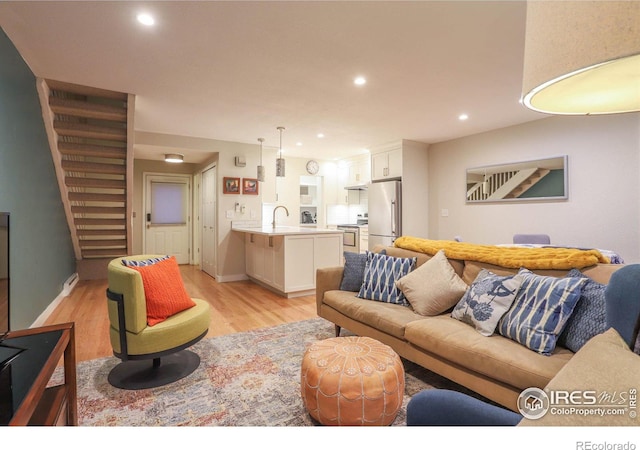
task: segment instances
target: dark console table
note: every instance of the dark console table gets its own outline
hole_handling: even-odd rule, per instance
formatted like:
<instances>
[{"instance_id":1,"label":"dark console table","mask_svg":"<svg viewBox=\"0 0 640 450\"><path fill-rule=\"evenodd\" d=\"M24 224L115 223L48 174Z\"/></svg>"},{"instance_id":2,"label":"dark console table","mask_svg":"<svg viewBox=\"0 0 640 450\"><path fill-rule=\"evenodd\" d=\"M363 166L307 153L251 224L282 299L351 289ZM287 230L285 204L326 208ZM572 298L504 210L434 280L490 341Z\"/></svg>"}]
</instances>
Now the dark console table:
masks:
<instances>
[{"instance_id":1,"label":"dark console table","mask_svg":"<svg viewBox=\"0 0 640 450\"><path fill-rule=\"evenodd\" d=\"M10 332L2 344L6 348L15 349L18 353L0 368L0 425L77 425L77 397L74 323L61 324ZM61 359L64 367L64 381L60 384L51 383L51 378Z\"/></svg>"}]
</instances>

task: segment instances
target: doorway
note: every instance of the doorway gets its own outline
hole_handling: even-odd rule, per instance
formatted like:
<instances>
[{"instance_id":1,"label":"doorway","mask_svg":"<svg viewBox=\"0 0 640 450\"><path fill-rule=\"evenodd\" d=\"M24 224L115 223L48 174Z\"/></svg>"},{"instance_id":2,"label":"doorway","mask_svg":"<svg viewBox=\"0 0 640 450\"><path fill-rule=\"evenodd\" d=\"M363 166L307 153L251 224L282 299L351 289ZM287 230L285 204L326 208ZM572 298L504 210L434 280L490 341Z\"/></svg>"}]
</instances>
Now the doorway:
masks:
<instances>
[{"instance_id":1,"label":"doorway","mask_svg":"<svg viewBox=\"0 0 640 450\"><path fill-rule=\"evenodd\" d=\"M179 264L188 264L190 260L190 239L191 235L190 226L191 210L190 205L191 177L184 175L172 175L144 174L145 186L144 205L145 215L144 238L144 253L149 254L164 254L174 256Z\"/></svg>"},{"instance_id":2,"label":"doorway","mask_svg":"<svg viewBox=\"0 0 640 450\"><path fill-rule=\"evenodd\" d=\"M201 189L202 220L201 237L201 267L204 272L215 278L217 269L216 254L216 234L217 230L216 223L217 169L215 165L206 169L202 172Z\"/></svg>"}]
</instances>

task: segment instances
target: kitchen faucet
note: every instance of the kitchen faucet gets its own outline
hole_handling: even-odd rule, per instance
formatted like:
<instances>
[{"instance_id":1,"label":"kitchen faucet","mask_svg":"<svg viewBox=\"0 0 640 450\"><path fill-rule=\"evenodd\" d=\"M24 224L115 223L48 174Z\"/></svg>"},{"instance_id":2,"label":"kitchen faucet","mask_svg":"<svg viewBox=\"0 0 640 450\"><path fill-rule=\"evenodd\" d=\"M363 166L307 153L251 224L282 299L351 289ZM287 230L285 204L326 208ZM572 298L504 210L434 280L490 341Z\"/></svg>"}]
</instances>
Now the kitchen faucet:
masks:
<instances>
[{"instance_id":1,"label":"kitchen faucet","mask_svg":"<svg viewBox=\"0 0 640 450\"><path fill-rule=\"evenodd\" d=\"M288 216L289 216L289 212L287 208L285 206L281 205L277 206L276 206L273 211L273 216L272 227L275 228L276 226L276 212L279 208L283 208Z\"/></svg>"}]
</instances>

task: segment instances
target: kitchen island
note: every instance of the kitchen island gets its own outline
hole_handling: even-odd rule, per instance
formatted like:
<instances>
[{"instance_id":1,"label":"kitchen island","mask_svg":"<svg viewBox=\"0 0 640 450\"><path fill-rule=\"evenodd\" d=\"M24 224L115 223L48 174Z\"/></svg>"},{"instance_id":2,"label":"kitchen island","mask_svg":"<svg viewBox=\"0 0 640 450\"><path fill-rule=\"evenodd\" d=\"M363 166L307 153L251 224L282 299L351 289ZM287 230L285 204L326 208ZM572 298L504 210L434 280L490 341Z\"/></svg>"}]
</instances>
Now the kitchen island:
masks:
<instances>
[{"instance_id":1,"label":"kitchen island","mask_svg":"<svg viewBox=\"0 0 640 450\"><path fill-rule=\"evenodd\" d=\"M315 294L315 275L318 268L343 265L343 232L339 230L310 227L242 225L232 224L232 231L244 233L246 274L253 281L285 297L295 297Z\"/></svg>"}]
</instances>

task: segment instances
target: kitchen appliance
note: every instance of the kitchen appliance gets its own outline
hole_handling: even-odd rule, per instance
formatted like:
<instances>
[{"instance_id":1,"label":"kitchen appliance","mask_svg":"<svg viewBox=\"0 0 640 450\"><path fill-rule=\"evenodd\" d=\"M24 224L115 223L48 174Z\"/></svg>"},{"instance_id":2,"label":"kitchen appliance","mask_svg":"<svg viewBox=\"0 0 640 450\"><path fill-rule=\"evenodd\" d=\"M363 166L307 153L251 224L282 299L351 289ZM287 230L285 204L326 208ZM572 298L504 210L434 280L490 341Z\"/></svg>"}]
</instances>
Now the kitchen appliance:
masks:
<instances>
[{"instance_id":1,"label":"kitchen appliance","mask_svg":"<svg viewBox=\"0 0 640 450\"><path fill-rule=\"evenodd\" d=\"M360 227L357 225L353 225L350 224L346 225L338 225L336 229L343 231L343 251L358 253L360 253Z\"/></svg>"},{"instance_id":2,"label":"kitchen appliance","mask_svg":"<svg viewBox=\"0 0 640 450\"><path fill-rule=\"evenodd\" d=\"M377 245L391 246L397 237L401 236L402 232L402 191L401 182L396 180L391 181L375 182L368 185L368 232L369 236L368 243L369 250L372 250Z\"/></svg>"},{"instance_id":3,"label":"kitchen appliance","mask_svg":"<svg viewBox=\"0 0 640 450\"><path fill-rule=\"evenodd\" d=\"M301 223L304 224L311 224L315 223L314 217L312 216L311 212L307 211L302 211L301 214Z\"/></svg>"}]
</instances>

